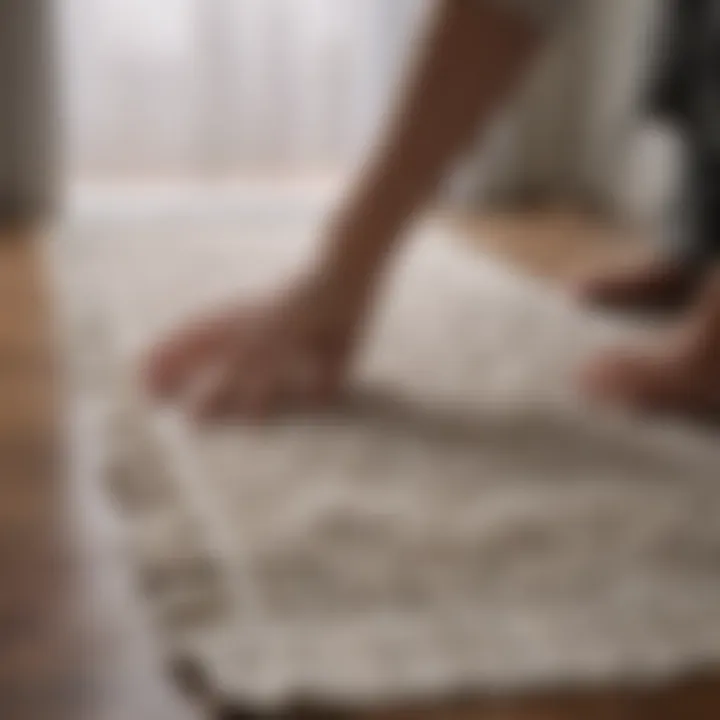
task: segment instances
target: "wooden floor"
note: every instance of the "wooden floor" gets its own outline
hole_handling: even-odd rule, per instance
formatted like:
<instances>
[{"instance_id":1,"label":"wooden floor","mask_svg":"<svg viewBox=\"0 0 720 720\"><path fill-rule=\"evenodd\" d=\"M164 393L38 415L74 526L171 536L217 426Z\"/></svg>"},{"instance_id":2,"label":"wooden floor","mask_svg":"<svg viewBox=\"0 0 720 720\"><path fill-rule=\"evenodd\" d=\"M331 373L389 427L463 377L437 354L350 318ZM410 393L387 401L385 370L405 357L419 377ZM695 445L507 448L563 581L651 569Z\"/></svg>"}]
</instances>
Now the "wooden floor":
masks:
<instances>
[{"instance_id":1,"label":"wooden floor","mask_svg":"<svg viewBox=\"0 0 720 720\"><path fill-rule=\"evenodd\" d=\"M102 535L93 502L72 493L60 451L62 424L59 420L50 352L50 307L44 291L32 234L19 230L0 231L0 720L176 720L197 716L167 690L149 652L146 633L122 579L127 572L109 540ZM542 697L507 698L375 713L368 720L472 719L477 720L711 720L720 719L720 678L693 678L676 686L650 689L560 692ZM561 212L516 218L488 218L480 222L460 223L487 251L496 252L544 275L567 279L579 266L636 253L633 248L583 221Z\"/></svg>"}]
</instances>

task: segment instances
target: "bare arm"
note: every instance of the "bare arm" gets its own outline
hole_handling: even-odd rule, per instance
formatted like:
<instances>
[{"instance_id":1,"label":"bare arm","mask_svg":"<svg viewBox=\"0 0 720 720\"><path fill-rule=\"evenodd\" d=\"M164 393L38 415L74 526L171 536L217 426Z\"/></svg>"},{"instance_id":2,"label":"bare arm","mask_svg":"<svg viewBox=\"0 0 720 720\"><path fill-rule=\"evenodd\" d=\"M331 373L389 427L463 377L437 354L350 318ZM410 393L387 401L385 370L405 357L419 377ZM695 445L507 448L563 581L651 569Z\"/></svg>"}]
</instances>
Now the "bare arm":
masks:
<instances>
[{"instance_id":1,"label":"bare arm","mask_svg":"<svg viewBox=\"0 0 720 720\"><path fill-rule=\"evenodd\" d=\"M324 273L345 287L364 293L409 220L427 202L446 172L448 165L491 118L516 83L538 43L539 32L528 19L495 3L476 0L440 0L430 20L421 50L396 105L385 134L351 192L336 214L329 235Z\"/></svg>"},{"instance_id":2,"label":"bare arm","mask_svg":"<svg viewBox=\"0 0 720 720\"><path fill-rule=\"evenodd\" d=\"M537 45L539 33L528 17L503 7L522 0L439 0L425 39L381 142L331 221L320 257L308 276L258 302L243 302L185 328L157 348L150 358L149 379L154 392L167 396L182 396L200 373L214 367L211 381L196 398L197 410L202 415L235 414L263 415L282 402L315 401L333 395L342 382L378 278L409 220L429 199L449 165L481 126L487 123L517 81ZM525 8L535 9L558 0L524 0Z\"/></svg>"}]
</instances>

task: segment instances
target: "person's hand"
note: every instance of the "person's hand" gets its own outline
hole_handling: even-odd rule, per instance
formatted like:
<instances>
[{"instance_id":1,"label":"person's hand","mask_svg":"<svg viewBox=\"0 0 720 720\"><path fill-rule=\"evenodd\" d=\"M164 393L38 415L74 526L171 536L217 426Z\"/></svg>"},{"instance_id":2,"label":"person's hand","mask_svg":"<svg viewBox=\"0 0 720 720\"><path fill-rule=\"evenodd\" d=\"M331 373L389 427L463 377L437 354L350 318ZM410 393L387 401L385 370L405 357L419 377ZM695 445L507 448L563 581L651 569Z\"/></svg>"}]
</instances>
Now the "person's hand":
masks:
<instances>
[{"instance_id":1,"label":"person's hand","mask_svg":"<svg viewBox=\"0 0 720 720\"><path fill-rule=\"evenodd\" d=\"M157 397L190 405L191 412L202 418L235 417L260 418L278 410L292 407L322 404L332 400L343 382L362 315L361 303L322 277L291 286L262 301L243 303L201 317L181 328L152 350L146 363L146 379L150 392Z\"/></svg>"}]
</instances>

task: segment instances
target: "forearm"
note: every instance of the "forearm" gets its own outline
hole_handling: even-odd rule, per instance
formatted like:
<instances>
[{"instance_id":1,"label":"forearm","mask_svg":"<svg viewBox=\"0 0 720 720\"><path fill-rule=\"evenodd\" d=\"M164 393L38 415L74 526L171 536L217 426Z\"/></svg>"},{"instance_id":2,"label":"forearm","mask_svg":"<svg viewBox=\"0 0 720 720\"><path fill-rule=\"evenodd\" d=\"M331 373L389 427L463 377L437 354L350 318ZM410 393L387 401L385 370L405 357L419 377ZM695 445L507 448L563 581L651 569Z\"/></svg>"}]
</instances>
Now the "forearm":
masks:
<instances>
[{"instance_id":1,"label":"forearm","mask_svg":"<svg viewBox=\"0 0 720 720\"><path fill-rule=\"evenodd\" d=\"M478 0L440 0L429 24L421 49L383 137L370 161L363 169L356 185L333 219L323 264L345 286L364 286L375 276L410 219L429 199L443 177L448 165L493 116L524 70L538 43L538 30L515 13Z\"/></svg>"}]
</instances>

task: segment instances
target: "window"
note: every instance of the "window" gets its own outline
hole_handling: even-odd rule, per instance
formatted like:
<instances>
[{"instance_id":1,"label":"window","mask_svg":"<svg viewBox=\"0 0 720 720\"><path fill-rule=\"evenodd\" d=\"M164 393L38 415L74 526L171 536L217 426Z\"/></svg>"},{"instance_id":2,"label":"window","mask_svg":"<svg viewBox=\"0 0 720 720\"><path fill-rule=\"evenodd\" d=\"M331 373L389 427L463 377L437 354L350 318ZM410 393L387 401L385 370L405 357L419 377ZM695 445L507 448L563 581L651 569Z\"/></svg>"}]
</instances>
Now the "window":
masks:
<instances>
[{"instance_id":1,"label":"window","mask_svg":"<svg viewBox=\"0 0 720 720\"><path fill-rule=\"evenodd\" d=\"M335 168L350 161L371 135L408 43L409 32L424 3L418 0L106 0L68 0L60 5L65 13L70 172L78 178L153 177L227 178L260 172L316 172Z\"/></svg>"}]
</instances>

